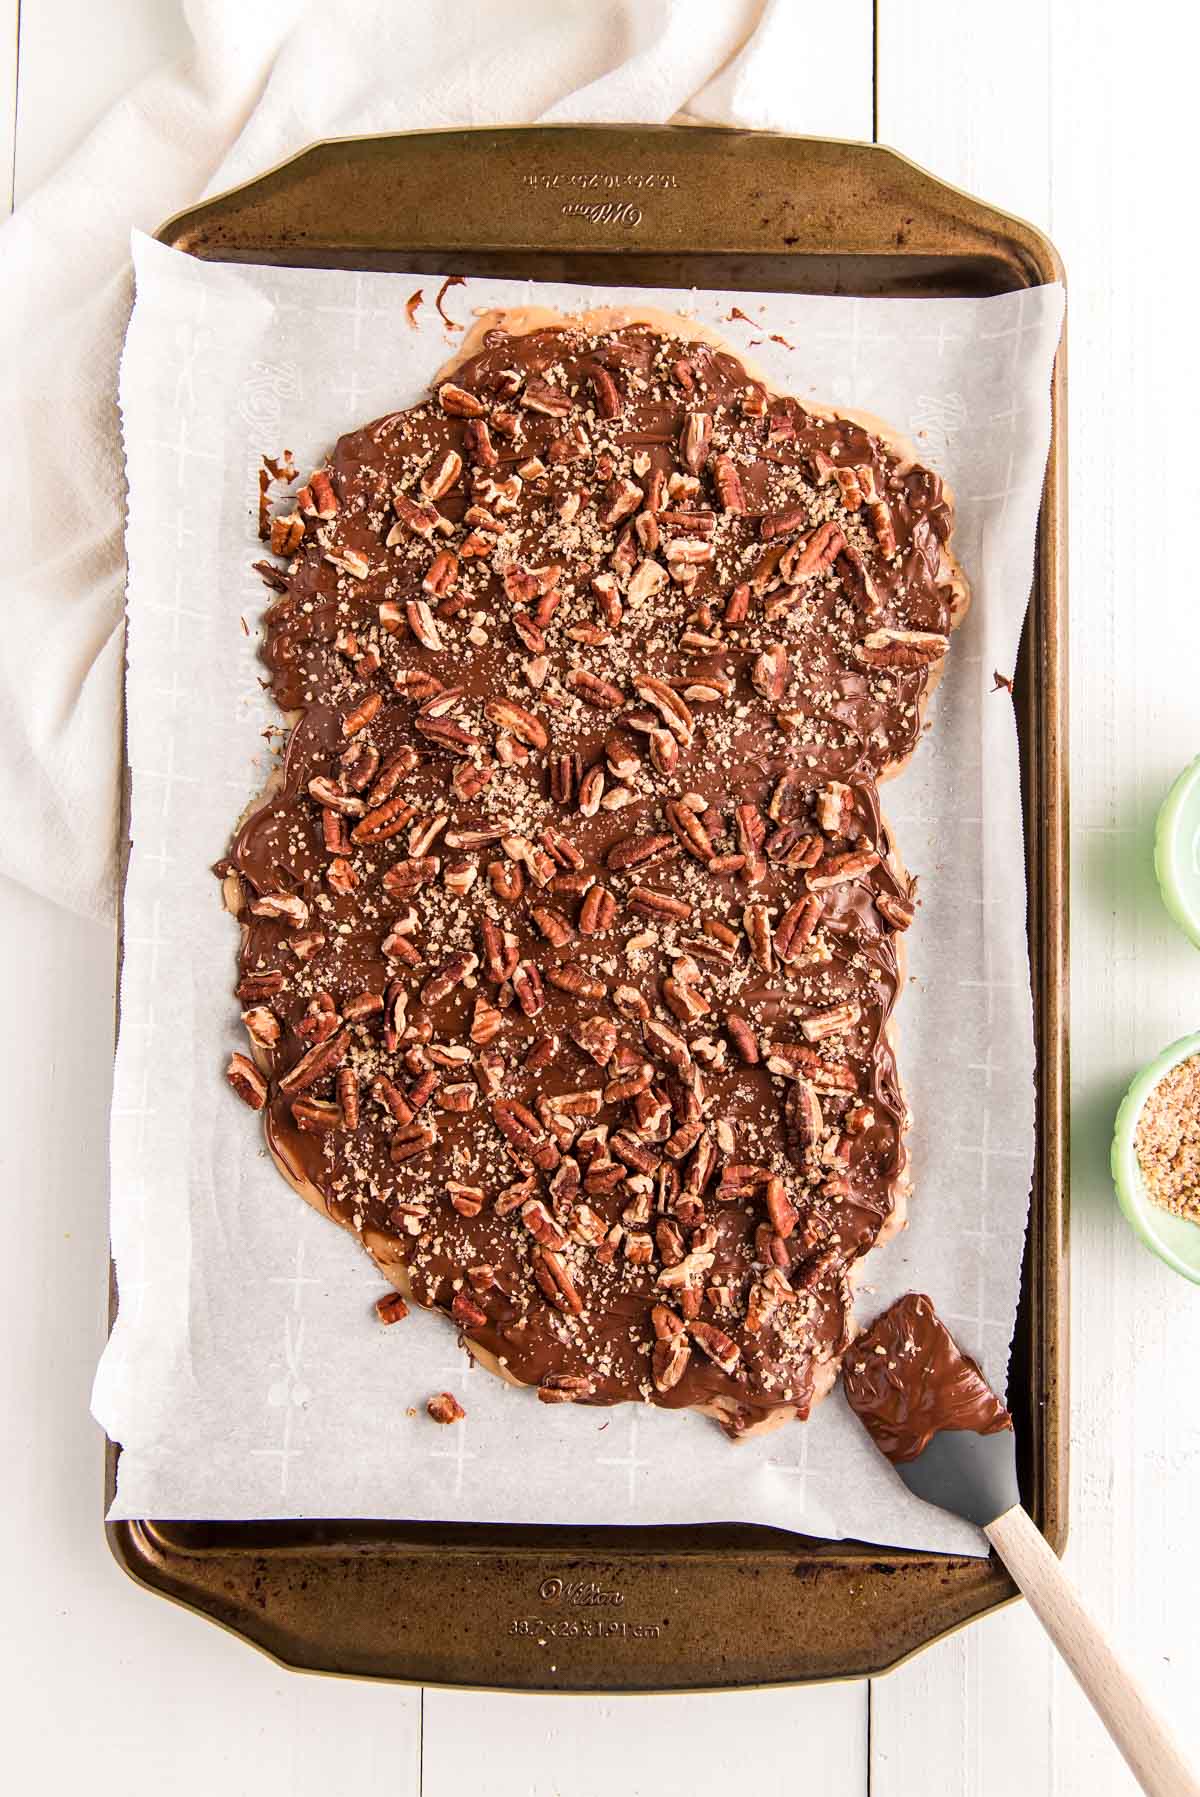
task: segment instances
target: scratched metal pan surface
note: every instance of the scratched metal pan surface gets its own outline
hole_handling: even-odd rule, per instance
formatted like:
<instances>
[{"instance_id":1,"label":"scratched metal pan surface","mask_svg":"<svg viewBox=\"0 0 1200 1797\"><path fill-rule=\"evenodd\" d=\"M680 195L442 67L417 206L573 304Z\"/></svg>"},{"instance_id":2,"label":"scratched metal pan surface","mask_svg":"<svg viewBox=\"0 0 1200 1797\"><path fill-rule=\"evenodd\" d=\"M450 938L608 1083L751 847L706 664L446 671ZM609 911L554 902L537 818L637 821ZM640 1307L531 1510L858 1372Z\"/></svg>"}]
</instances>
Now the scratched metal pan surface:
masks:
<instances>
[{"instance_id":1,"label":"scratched metal pan surface","mask_svg":"<svg viewBox=\"0 0 1200 1797\"><path fill-rule=\"evenodd\" d=\"M144 1520L108 1525L111 1550L134 1579L218 1622L293 1667L402 1682L559 1691L682 1691L874 1675L1015 1595L1000 1564L736 1526L577 1528L330 1520L241 1524ZM399 135L321 143L254 182L170 220L159 238L202 259L636 284L877 295L982 295L1062 278L1060 260L1044 236L873 145L707 129L566 126ZM1038 1071L1037 1158L1011 1389L1025 1503L1056 1549L1065 1541L1067 1488L1066 1091L1066 695L1064 355L1054 381L1054 423L1032 596L1017 675Z\"/></svg>"}]
</instances>

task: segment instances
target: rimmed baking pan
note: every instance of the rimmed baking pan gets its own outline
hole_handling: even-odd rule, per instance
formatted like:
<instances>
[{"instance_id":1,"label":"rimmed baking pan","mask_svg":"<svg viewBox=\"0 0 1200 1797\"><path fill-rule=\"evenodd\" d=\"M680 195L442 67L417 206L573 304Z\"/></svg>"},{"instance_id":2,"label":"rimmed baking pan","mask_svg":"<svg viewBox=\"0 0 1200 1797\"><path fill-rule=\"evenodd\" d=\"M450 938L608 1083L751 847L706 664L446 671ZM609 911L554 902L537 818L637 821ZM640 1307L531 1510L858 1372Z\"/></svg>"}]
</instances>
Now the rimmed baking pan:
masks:
<instances>
[{"instance_id":1,"label":"rimmed baking pan","mask_svg":"<svg viewBox=\"0 0 1200 1797\"><path fill-rule=\"evenodd\" d=\"M294 1667L411 1682L562 1691L691 1690L875 1674L1016 1594L998 1562L832 1542L751 1526L578 1528L327 1520L239 1524L148 1520L108 1525L113 1554L136 1580L212 1618ZM211 260L659 285L875 295L982 295L1062 279L1055 249L1034 229L945 185L879 146L710 129L566 126L413 134L322 143L254 182L172 219L157 235L167 244ZM1037 1157L1009 1399L1019 1439L1022 1499L1057 1549L1066 1535L1066 697L1064 355L1060 349L1053 389L1054 420L1031 602L1015 682L1025 820L1038 1091Z\"/></svg>"}]
</instances>

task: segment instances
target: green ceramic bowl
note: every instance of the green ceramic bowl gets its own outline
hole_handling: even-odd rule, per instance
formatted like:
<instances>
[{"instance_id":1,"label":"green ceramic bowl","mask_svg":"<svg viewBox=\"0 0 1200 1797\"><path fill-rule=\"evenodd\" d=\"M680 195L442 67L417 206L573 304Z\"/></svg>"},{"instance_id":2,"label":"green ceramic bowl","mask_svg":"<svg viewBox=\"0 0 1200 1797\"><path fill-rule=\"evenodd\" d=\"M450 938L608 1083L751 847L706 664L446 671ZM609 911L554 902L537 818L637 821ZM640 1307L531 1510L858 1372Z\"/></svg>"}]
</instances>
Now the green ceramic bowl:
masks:
<instances>
[{"instance_id":1,"label":"green ceramic bowl","mask_svg":"<svg viewBox=\"0 0 1200 1797\"><path fill-rule=\"evenodd\" d=\"M1138 1074L1130 1086L1117 1114L1111 1157L1112 1173L1120 1206L1126 1218L1148 1248L1176 1272L1200 1285L1200 1225L1176 1216L1157 1205L1150 1199L1137 1161L1134 1142L1137 1123L1144 1104L1153 1087L1171 1069L1200 1050L1200 1033L1178 1040Z\"/></svg>"},{"instance_id":2,"label":"green ceramic bowl","mask_svg":"<svg viewBox=\"0 0 1200 1797\"><path fill-rule=\"evenodd\" d=\"M1196 947L1200 947L1200 756L1177 777L1160 809L1156 826L1154 855L1156 875L1167 910Z\"/></svg>"}]
</instances>

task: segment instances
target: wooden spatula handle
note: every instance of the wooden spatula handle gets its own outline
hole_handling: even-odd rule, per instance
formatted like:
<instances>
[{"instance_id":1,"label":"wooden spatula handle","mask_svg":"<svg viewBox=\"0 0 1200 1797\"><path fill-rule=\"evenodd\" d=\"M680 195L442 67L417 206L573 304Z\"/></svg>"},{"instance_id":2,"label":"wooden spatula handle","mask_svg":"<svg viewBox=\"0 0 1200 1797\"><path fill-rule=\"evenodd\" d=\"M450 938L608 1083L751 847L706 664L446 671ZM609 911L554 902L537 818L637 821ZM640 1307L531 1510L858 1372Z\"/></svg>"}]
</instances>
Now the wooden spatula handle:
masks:
<instances>
[{"instance_id":1,"label":"wooden spatula handle","mask_svg":"<svg viewBox=\"0 0 1200 1797\"><path fill-rule=\"evenodd\" d=\"M987 1535L1111 1735L1144 1791L1151 1797L1200 1797L1200 1783L1189 1769L1174 1738L1152 1708L1133 1676L1122 1664L1096 1621L1089 1615L1055 1555L1022 1507L1014 1506L985 1527Z\"/></svg>"}]
</instances>

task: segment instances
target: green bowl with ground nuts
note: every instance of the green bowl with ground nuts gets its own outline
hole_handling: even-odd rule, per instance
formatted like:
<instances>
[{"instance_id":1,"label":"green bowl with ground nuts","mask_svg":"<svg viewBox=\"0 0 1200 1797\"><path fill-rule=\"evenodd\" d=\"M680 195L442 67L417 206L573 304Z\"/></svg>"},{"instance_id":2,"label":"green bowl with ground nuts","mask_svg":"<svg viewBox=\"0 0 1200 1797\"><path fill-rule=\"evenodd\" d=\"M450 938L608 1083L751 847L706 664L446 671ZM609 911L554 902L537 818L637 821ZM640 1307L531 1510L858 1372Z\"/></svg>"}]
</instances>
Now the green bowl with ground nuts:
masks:
<instances>
[{"instance_id":1,"label":"green bowl with ground nuts","mask_svg":"<svg viewBox=\"0 0 1200 1797\"><path fill-rule=\"evenodd\" d=\"M1195 1203L1200 1206L1200 1033L1176 1041L1135 1077L1118 1111L1111 1156L1112 1173L1121 1210L1147 1247L1175 1272L1200 1285L1200 1223L1166 1209L1151 1197L1149 1184L1138 1155L1138 1126L1143 1120L1148 1100L1166 1077L1196 1056L1195 1081L1176 1081L1185 1088L1173 1097L1182 1113L1182 1127L1195 1135L1197 1171ZM1157 1094L1156 1107L1165 1105L1164 1093ZM1149 1128L1153 1113L1145 1118Z\"/></svg>"},{"instance_id":2,"label":"green bowl with ground nuts","mask_svg":"<svg viewBox=\"0 0 1200 1797\"><path fill-rule=\"evenodd\" d=\"M1200 757L1196 757L1178 776L1160 807L1156 822L1154 849L1155 872L1165 906L1172 917L1194 945L1200 948Z\"/></svg>"}]
</instances>

